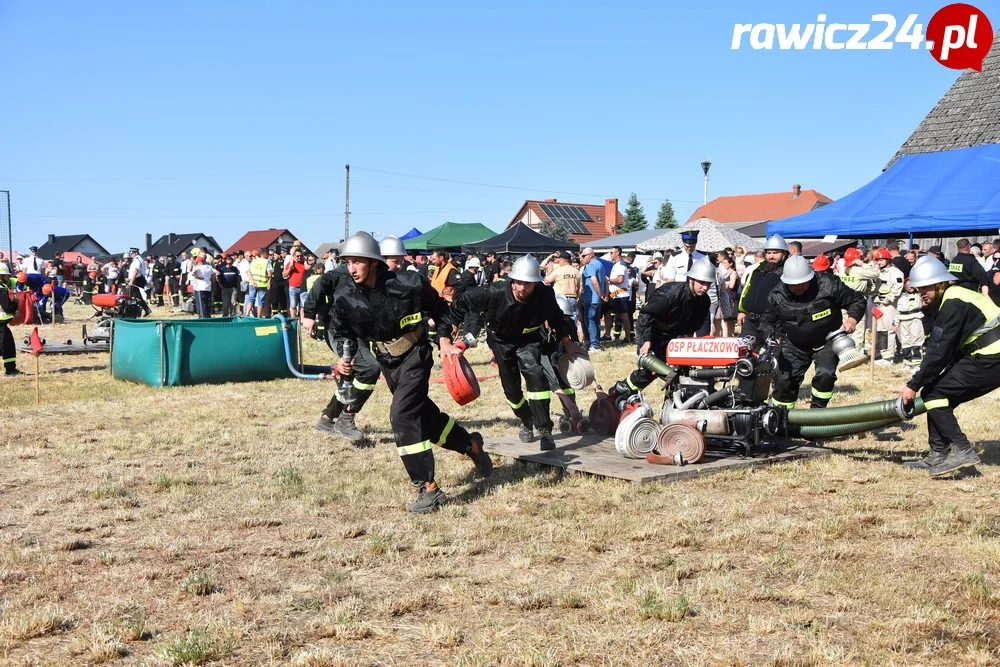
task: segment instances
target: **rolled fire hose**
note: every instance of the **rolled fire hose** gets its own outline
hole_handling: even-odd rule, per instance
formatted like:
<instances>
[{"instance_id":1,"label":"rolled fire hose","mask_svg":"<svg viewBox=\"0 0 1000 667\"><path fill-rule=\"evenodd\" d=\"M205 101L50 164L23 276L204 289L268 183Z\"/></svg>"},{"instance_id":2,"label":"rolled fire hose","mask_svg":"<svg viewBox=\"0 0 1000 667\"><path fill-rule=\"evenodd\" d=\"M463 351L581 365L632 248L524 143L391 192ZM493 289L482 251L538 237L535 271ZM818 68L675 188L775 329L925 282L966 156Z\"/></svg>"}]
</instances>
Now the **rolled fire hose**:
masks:
<instances>
[{"instance_id":1,"label":"rolled fire hose","mask_svg":"<svg viewBox=\"0 0 1000 667\"><path fill-rule=\"evenodd\" d=\"M604 392L599 392L596 398L590 406L588 414L591 428L597 433L607 436L615 434L619 416L613 401Z\"/></svg>"},{"instance_id":2,"label":"rolled fire hose","mask_svg":"<svg viewBox=\"0 0 1000 667\"><path fill-rule=\"evenodd\" d=\"M652 418L644 417L634 420L628 419L616 432L615 442L617 451L627 458L636 459L643 459L656 447L661 426Z\"/></svg>"},{"instance_id":3,"label":"rolled fire hose","mask_svg":"<svg viewBox=\"0 0 1000 667\"><path fill-rule=\"evenodd\" d=\"M918 414L922 414L925 410L922 400L918 397L912 405L904 406L900 398L877 402L832 408L818 409L792 409L788 411L787 424L795 426L807 426L852 424L862 421L872 421L892 419L898 421L909 419Z\"/></svg>"},{"instance_id":4,"label":"rolled fire hose","mask_svg":"<svg viewBox=\"0 0 1000 667\"><path fill-rule=\"evenodd\" d=\"M623 417L615 431L615 437L614 442L616 450L628 458L643 458L647 452L651 450L655 442L656 430L659 426L652 418L652 408L647 403L641 403L633 408L630 413ZM652 423L654 430L650 433L648 424L640 426L642 419ZM639 453L638 450L650 440L649 447L646 451ZM643 435L639 436L637 432L637 427Z\"/></svg>"},{"instance_id":5,"label":"rolled fire hose","mask_svg":"<svg viewBox=\"0 0 1000 667\"><path fill-rule=\"evenodd\" d=\"M664 465L675 465L682 466L689 463L696 463L704 457L707 447L704 435L695 427L687 423L672 423L660 428L656 448L645 457L648 463Z\"/></svg>"},{"instance_id":6,"label":"rolled fire hose","mask_svg":"<svg viewBox=\"0 0 1000 667\"><path fill-rule=\"evenodd\" d=\"M574 390L582 390L589 386L594 382L596 377L594 368L589 359L589 358L580 355L574 356L563 354L558 358L557 365L557 369L559 373Z\"/></svg>"}]
</instances>

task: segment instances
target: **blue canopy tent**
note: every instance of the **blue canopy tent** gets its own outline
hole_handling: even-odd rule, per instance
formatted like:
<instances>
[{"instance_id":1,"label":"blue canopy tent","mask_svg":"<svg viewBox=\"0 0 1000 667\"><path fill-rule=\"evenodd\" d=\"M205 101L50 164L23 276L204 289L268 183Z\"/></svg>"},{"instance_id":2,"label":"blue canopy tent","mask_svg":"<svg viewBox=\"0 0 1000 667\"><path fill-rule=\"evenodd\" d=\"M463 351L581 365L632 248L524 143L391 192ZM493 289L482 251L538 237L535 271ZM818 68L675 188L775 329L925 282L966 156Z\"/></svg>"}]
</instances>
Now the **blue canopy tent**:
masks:
<instances>
[{"instance_id":1,"label":"blue canopy tent","mask_svg":"<svg viewBox=\"0 0 1000 667\"><path fill-rule=\"evenodd\" d=\"M922 235L956 236L961 235L993 235L1000 231L1000 145L990 144L949 151L901 156L891 167L865 186L837 201L807 213L767 223L767 235L777 233L790 238L817 238L829 235L856 238L880 238Z\"/></svg>"},{"instance_id":2,"label":"blue canopy tent","mask_svg":"<svg viewBox=\"0 0 1000 667\"><path fill-rule=\"evenodd\" d=\"M403 235L398 238L404 241L411 238L421 235L423 233L414 227Z\"/></svg>"}]
</instances>

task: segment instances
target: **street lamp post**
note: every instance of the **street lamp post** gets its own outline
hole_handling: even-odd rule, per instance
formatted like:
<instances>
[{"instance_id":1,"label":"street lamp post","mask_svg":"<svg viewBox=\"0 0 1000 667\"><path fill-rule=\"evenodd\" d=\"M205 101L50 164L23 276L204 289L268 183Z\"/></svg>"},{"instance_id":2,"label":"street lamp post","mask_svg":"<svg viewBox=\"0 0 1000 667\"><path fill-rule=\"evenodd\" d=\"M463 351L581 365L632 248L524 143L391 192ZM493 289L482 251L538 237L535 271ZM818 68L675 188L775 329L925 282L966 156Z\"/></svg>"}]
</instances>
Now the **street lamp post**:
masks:
<instances>
[{"instance_id":1,"label":"street lamp post","mask_svg":"<svg viewBox=\"0 0 1000 667\"><path fill-rule=\"evenodd\" d=\"M709 170L712 163L707 160L700 163L704 173L704 204L707 204L708 190L709 174Z\"/></svg>"}]
</instances>

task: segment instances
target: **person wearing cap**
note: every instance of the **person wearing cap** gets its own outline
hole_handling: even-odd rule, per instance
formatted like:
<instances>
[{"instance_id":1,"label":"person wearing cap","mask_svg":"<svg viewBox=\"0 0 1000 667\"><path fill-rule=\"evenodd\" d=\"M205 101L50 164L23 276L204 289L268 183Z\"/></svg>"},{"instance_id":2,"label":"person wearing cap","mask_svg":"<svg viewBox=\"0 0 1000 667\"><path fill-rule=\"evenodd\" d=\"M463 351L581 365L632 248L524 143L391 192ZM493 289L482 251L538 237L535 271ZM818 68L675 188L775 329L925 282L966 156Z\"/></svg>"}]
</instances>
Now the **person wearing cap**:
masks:
<instances>
[{"instance_id":1,"label":"person wearing cap","mask_svg":"<svg viewBox=\"0 0 1000 667\"><path fill-rule=\"evenodd\" d=\"M759 325L759 331L766 340L781 340L776 353L776 368L772 374L772 403L790 409L795 407L799 389L810 366L816 364L811 390L811 408L826 408L833 395L839 359L828 336L840 328L849 334L853 332L865 312L865 298L834 276L824 273L816 274L807 259L800 255L793 255L785 262L779 284L768 295L766 308ZM842 310L847 311L847 319L842 318Z\"/></svg>"},{"instance_id":2,"label":"person wearing cap","mask_svg":"<svg viewBox=\"0 0 1000 667\"><path fill-rule=\"evenodd\" d=\"M912 469L927 470L932 477L942 477L976 465L981 461L958 423L954 412L956 407L991 392L1000 386L1000 308L979 291L957 285L955 276L939 260L922 259L911 270L910 285L918 289L924 308L937 310L920 366L899 393L904 402L911 403L919 392L927 411L929 453L924 459L903 464Z\"/></svg>"},{"instance_id":3,"label":"person wearing cap","mask_svg":"<svg viewBox=\"0 0 1000 667\"><path fill-rule=\"evenodd\" d=\"M30 256L22 258L21 266L21 270L25 272L28 276L35 275L42 276L45 266L45 261L41 258L37 256L38 247L34 246L29 247Z\"/></svg>"},{"instance_id":4,"label":"person wearing cap","mask_svg":"<svg viewBox=\"0 0 1000 667\"><path fill-rule=\"evenodd\" d=\"M988 297L990 281L986 271L976 258L971 252L971 245L968 239L962 238L957 241L956 246L957 250L956 254L947 265L948 271L956 277L956 285L975 291L977 291Z\"/></svg>"},{"instance_id":5,"label":"person wearing cap","mask_svg":"<svg viewBox=\"0 0 1000 667\"><path fill-rule=\"evenodd\" d=\"M565 297L573 314L572 317L575 327L577 322L577 306L582 290L582 279L580 270L573 267L571 261L573 256L567 251L556 251L553 255L556 267L546 272L544 278L545 283L552 286L555 292Z\"/></svg>"},{"instance_id":6,"label":"person wearing cap","mask_svg":"<svg viewBox=\"0 0 1000 667\"><path fill-rule=\"evenodd\" d=\"M663 282L671 282L686 283L686 271L697 261L705 256L696 250L699 233L699 229L682 229L680 234L683 247L681 251L674 255L666 262L663 277Z\"/></svg>"},{"instance_id":7,"label":"person wearing cap","mask_svg":"<svg viewBox=\"0 0 1000 667\"><path fill-rule=\"evenodd\" d=\"M337 372L343 377L353 377L354 388L359 396L369 396L380 371L392 395L389 417L398 454L418 494L416 500L406 508L412 513L427 513L437 510L448 498L435 481L434 445L469 456L480 478L492 473L492 461L484 449L482 435L470 432L438 408L428 395L433 355L423 320L425 312L437 321L442 334L439 340L442 357L462 352L451 344L452 320L448 305L427 281L409 271L390 272L380 253L379 244L368 233L360 232L345 240L342 253L346 261L350 281L339 281L332 296L329 312L330 335L338 352ZM336 395L322 415L328 422L336 419L345 407ZM350 345L358 342L356 354L350 354Z\"/></svg>"},{"instance_id":8,"label":"person wearing cap","mask_svg":"<svg viewBox=\"0 0 1000 667\"><path fill-rule=\"evenodd\" d=\"M519 439L527 444L539 437L541 450L553 450L555 446L552 436L553 423L549 413L551 394L541 362L544 342L542 328L545 324L564 345L567 354L583 354L583 350L573 341L571 324L565 320L552 287L543 283L538 261L529 254L514 261L509 280L467 290L452 306L452 316L456 323L462 323L465 333L478 336L480 327L485 324L487 331L487 343L493 353L506 399L521 424ZM522 391L522 375L527 389Z\"/></svg>"},{"instance_id":9,"label":"person wearing cap","mask_svg":"<svg viewBox=\"0 0 1000 667\"><path fill-rule=\"evenodd\" d=\"M258 318L263 317L264 306L270 280L273 274L274 268L272 263L268 258L269 251L265 246L253 252L253 259L250 263L249 269L250 279L245 306L247 315L255 314Z\"/></svg>"},{"instance_id":10,"label":"person wearing cap","mask_svg":"<svg viewBox=\"0 0 1000 667\"><path fill-rule=\"evenodd\" d=\"M126 275L126 283L128 290L127 295L135 299L143 310L145 315L149 316L152 312L144 297L144 289L148 284L146 279L147 267L145 262L139 252L138 248L133 247L129 249L130 262Z\"/></svg>"},{"instance_id":11,"label":"person wearing cap","mask_svg":"<svg viewBox=\"0 0 1000 667\"><path fill-rule=\"evenodd\" d=\"M764 261L754 264L745 271L743 288L739 299L737 323L741 328L741 336L745 338L753 338L757 347L763 345L765 338L758 330L760 322L766 310L768 296L779 284L784 264L789 255L787 244L781 235L773 234L766 242L764 248Z\"/></svg>"},{"instance_id":12,"label":"person wearing cap","mask_svg":"<svg viewBox=\"0 0 1000 667\"><path fill-rule=\"evenodd\" d=\"M217 282L220 287L222 316L229 317L238 314L237 300L236 296L241 280L240 270L234 264L234 255L223 252L223 262L217 269Z\"/></svg>"},{"instance_id":13,"label":"person wearing cap","mask_svg":"<svg viewBox=\"0 0 1000 667\"><path fill-rule=\"evenodd\" d=\"M710 305L708 290L716 279L716 269L709 259L704 257L692 265L690 270L685 269L685 282L666 282L648 295L636 321L636 336L637 352L640 357L650 354L665 362L667 344L674 338L693 335L701 326L708 316ZM631 395L647 387L655 378L654 373L638 367L625 379L615 383L609 393L617 397Z\"/></svg>"},{"instance_id":14,"label":"person wearing cap","mask_svg":"<svg viewBox=\"0 0 1000 667\"><path fill-rule=\"evenodd\" d=\"M14 293L10 288L10 271L6 263L0 263L0 356L3 362L5 377L17 376L21 374L16 365L16 347L13 335L9 327L10 323L17 311L18 306Z\"/></svg>"}]
</instances>

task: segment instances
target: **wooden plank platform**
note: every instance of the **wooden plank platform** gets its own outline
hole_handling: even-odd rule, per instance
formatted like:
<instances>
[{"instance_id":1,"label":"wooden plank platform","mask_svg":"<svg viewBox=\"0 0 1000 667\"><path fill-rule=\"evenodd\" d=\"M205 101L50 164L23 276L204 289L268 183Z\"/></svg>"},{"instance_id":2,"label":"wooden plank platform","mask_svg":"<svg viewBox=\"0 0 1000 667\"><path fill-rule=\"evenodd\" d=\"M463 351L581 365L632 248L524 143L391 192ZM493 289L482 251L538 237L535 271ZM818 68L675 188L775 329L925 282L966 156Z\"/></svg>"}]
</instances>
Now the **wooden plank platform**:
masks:
<instances>
[{"instance_id":1,"label":"wooden plank platform","mask_svg":"<svg viewBox=\"0 0 1000 667\"><path fill-rule=\"evenodd\" d=\"M109 352L111 345L107 342L94 342L86 343L81 339L62 339L60 340L47 340L43 350L42 354L84 354ZM17 348L18 352L25 353L31 353L31 348L30 344L25 344L23 341L18 343Z\"/></svg>"},{"instance_id":2,"label":"wooden plank platform","mask_svg":"<svg viewBox=\"0 0 1000 667\"><path fill-rule=\"evenodd\" d=\"M635 483L679 481L724 471L829 455L830 450L793 441L781 441L748 457L709 450L701 462L680 467L649 464L643 459L627 459L615 450L613 438L595 435L555 434L556 450L540 452L538 442L524 444L516 437L485 440L484 447L488 452L521 461L539 463L567 470L626 480Z\"/></svg>"}]
</instances>

